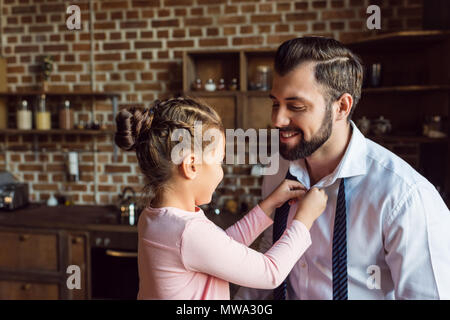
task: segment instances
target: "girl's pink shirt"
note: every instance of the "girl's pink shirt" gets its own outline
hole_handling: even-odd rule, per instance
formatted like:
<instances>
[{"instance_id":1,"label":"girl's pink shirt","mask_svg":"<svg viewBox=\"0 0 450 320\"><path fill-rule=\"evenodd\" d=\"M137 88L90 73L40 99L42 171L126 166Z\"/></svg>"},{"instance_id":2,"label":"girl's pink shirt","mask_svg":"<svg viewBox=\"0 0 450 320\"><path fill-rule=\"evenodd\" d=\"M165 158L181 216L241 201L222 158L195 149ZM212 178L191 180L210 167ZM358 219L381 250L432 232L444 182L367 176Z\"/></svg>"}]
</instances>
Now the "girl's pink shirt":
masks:
<instances>
[{"instance_id":1,"label":"girl's pink shirt","mask_svg":"<svg viewBox=\"0 0 450 320\"><path fill-rule=\"evenodd\" d=\"M247 247L273 222L257 205L246 216L224 231L208 219L199 207L195 213L171 207L159 208L146 208L140 216L138 226L139 239L138 248L138 261L140 284L138 299L175 299L179 300L192 299L202 300L207 299L230 300L229 282L248 287L267 289L275 288L285 279L292 268L311 243L310 234L304 224L297 220L293 220L279 240L264 254Z\"/></svg>"}]
</instances>

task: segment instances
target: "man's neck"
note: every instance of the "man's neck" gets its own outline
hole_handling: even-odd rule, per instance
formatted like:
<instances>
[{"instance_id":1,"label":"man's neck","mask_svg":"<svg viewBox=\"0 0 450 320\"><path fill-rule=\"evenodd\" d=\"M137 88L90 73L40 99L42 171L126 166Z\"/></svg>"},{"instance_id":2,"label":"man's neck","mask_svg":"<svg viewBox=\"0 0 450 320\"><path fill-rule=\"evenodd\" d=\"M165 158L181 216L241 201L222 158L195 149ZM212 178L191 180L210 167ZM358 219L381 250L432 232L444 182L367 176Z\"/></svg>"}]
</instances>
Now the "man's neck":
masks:
<instances>
[{"instance_id":1,"label":"man's neck","mask_svg":"<svg viewBox=\"0 0 450 320\"><path fill-rule=\"evenodd\" d=\"M332 173L340 163L346 151L352 135L352 129L350 123L348 123L340 128L336 127L327 142L309 157L305 159L306 166L310 179L310 185L313 186L323 178Z\"/></svg>"}]
</instances>

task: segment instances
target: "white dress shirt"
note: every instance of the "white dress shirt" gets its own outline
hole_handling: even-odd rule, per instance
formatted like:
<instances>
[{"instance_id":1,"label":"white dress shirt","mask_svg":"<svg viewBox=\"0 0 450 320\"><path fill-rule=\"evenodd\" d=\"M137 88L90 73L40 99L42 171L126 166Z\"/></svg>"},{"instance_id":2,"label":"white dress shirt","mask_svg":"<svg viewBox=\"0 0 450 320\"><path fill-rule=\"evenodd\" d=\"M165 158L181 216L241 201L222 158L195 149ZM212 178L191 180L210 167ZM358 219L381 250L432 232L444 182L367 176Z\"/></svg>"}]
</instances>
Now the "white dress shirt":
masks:
<instances>
[{"instance_id":1,"label":"white dress shirt","mask_svg":"<svg viewBox=\"0 0 450 320\"><path fill-rule=\"evenodd\" d=\"M324 189L328 196L328 202L325 211L316 221L310 229L312 244L294 267L288 277L287 299L332 299L332 244L335 213L338 189L341 178L345 178L345 186L347 214L348 299L450 299L450 212L434 186L404 161L386 149L363 136L352 121L352 137L342 160L333 173L320 180L314 186ZM262 191L264 198L273 191L286 176L287 170L308 188L312 188L304 159L291 162L281 158L279 172L275 175L264 177ZM272 291L241 288L234 299L272 299ZM260 245L260 251L265 251L272 246L272 227L266 230ZM296 205L292 205L289 213L288 224L292 220L296 210Z\"/></svg>"}]
</instances>

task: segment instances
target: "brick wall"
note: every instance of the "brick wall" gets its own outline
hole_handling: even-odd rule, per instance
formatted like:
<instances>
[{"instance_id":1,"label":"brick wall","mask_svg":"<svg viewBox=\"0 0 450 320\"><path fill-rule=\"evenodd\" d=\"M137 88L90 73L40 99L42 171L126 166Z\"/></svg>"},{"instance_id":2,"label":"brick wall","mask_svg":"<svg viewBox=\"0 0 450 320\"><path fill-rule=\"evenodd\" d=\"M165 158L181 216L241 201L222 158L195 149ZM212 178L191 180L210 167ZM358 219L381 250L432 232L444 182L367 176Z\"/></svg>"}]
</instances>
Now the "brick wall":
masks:
<instances>
[{"instance_id":1,"label":"brick wall","mask_svg":"<svg viewBox=\"0 0 450 320\"><path fill-rule=\"evenodd\" d=\"M168 96L181 90L181 59L183 50L200 48L217 49L230 48L277 47L283 40L304 35L327 35L343 41L350 41L372 33L365 28L366 9L369 4L379 4L382 9L382 32L421 28L422 0L320 0L290 1L249 0L152 0L92 1L93 12L89 10L89 1L71 1L70 4L78 4L82 12L82 30L68 31L65 24L67 0L2 0L2 42L1 53L7 58L9 91L21 91L33 89L39 84L38 65L44 54L52 54L55 59L55 70L50 80L51 91L112 91L120 93L119 108L131 105L146 105L154 99ZM112 203L123 187L130 185L138 189L143 183L134 155L119 152L117 161L113 162L112 138L108 136L96 137L48 135L37 138L26 136L1 137L0 167L10 170L21 179L30 183L33 201L45 201L51 193L62 192L72 195L76 203L85 204L97 202L104 204ZM244 192L258 195L261 179L249 176L251 166L226 167L226 177L219 191L228 199ZM73 102L76 112L76 120L91 121L92 117L113 126L112 105L107 101L95 101L95 113L91 112L92 100L77 99ZM65 183L62 148L84 150L80 153L82 181L78 183ZM10 105L11 120L14 125L14 105ZM37 153L29 149L35 146L41 151ZM53 101L53 108L57 109L59 101ZM94 27L91 35L89 27L91 21ZM98 151L93 153L93 145Z\"/></svg>"}]
</instances>

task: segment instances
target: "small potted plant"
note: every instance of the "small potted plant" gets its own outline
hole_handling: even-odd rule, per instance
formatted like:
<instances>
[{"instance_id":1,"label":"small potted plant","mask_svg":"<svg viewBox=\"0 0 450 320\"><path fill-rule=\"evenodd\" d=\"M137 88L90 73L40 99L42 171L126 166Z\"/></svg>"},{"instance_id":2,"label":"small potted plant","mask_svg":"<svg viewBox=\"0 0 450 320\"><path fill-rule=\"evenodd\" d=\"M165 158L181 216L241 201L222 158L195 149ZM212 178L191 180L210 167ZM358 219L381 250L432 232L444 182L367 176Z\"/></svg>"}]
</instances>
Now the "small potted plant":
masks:
<instances>
[{"instance_id":1,"label":"small potted plant","mask_svg":"<svg viewBox=\"0 0 450 320\"><path fill-rule=\"evenodd\" d=\"M53 70L53 57L49 55L46 56L44 56L42 64L43 86L42 84L42 87L44 92L48 91L48 81Z\"/></svg>"}]
</instances>

